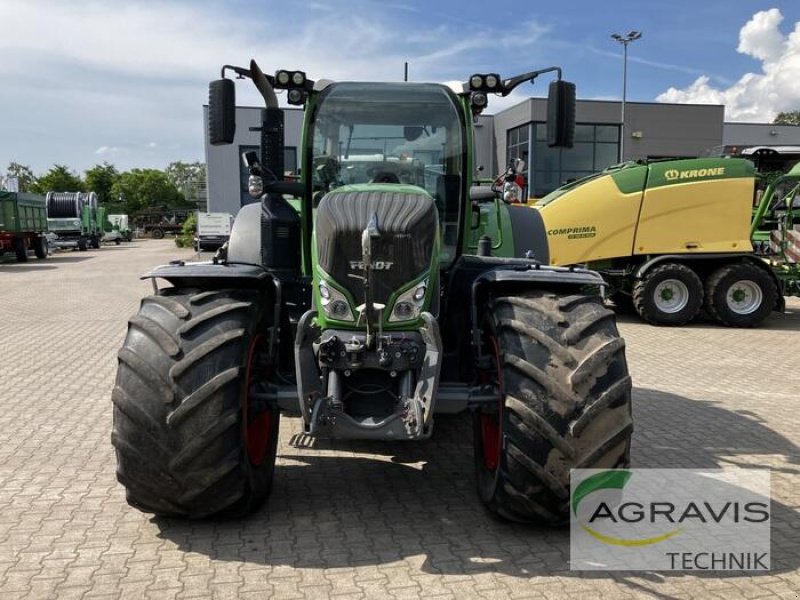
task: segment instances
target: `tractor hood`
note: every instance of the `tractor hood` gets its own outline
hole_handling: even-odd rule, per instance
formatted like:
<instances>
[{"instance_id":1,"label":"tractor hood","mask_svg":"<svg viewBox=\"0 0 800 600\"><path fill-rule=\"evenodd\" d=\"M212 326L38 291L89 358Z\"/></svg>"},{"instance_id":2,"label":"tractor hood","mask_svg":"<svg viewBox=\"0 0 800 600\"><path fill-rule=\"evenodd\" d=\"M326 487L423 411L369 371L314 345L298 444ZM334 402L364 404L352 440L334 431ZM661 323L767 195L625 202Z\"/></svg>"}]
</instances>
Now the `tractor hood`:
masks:
<instances>
[{"instance_id":1,"label":"tractor hood","mask_svg":"<svg viewBox=\"0 0 800 600\"><path fill-rule=\"evenodd\" d=\"M341 304L327 316L356 325L358 314L357 308L365 302L365 261L371 264L370 290L372 302L385 307L383 321L387 324L414 321L429 302L428 288L432 287L438 262L438 215L433 198L423 189L415 186L391 184L360 184L340 187L327 194L318 205L315 222L316 286L324 309L327 302L346 301L349 305L349 316ZM364 230L369 230L370 260L364 260ZM411 302L410 306L396 307L402 301Z\"/></svg>"}]
</instances>

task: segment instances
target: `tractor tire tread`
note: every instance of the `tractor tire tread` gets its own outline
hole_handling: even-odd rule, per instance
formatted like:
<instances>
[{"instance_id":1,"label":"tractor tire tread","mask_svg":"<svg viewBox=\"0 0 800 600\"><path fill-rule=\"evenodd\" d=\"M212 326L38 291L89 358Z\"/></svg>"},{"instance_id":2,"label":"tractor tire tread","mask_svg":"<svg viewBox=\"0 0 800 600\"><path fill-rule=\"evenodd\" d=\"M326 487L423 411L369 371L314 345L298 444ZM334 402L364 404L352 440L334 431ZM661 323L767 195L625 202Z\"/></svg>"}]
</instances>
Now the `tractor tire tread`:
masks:
<instances>
[{"instance_id":1,"label":"tractor tire tread","mask_svg":"<svg viewBox=\"0 0 800 600\"><path fill-rule=\"evenodd\" d=\"M566 296L544 291L531 291L517 297L497 297L491 305L488 330L496 336L505 402L500 417L502 425L499 463L493 472L484 467L478 414L475 426L479 494L490 512L512 521L560 524L568 520L570 470L580 465L599 468L625 467L629 464L630 442L633 425L631 407L631 382L626 363L624 341L620 338L612 312L605 308L598 296ZM525 325L511 327L515 321ZM540 341L545 335L550 341Z\"/></svg>"}]
</instances>

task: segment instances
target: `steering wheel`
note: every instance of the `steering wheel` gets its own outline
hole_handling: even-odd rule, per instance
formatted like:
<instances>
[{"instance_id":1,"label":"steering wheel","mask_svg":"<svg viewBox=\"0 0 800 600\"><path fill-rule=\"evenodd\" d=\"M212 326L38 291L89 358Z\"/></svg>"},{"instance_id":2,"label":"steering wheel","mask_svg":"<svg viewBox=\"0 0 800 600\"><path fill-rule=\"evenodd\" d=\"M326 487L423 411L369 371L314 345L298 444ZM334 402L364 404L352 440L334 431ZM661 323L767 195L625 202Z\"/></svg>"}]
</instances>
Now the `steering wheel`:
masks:
<instances>
[{"instance_id":1,"label":"steering wheel","mask_svg":"<svg viewBox=\"0 0 800 600\"><path fill-rule=\"evenodd\" d=\"M391 171L384 171L377 171L372 177L370 183L390 183L397 184L401 183L399 178L397 174Z\"/></svg>"}]
</instances>

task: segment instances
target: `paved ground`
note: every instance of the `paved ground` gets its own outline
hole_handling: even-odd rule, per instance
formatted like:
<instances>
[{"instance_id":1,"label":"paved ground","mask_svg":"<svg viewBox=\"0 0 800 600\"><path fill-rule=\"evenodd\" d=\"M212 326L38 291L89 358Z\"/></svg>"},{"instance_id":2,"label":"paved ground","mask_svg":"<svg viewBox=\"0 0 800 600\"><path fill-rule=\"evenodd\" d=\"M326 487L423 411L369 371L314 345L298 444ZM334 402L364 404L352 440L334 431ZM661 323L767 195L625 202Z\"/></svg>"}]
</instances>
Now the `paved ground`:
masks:
<instances>
[{"instance_id":1,"label":"paved ground","mask_svg":"<svg viewBox=\"0 0 800 600\"><path fill-rule=\"evenodd\" d=\"M128 319L150 287L135 277L152 265L191 254L167 242L145 241L83 253L64 253L42 262L0 263L0 598L262 598L357 597L618 598L798 598L800 587L800 367L800 303L792 301L788 315L773 315L765 328L753 331L730 330L703 324L681 329L657 329L624 317L621 324L635 386L634 463L643 467L709 467L745 465L773 470L773 572L757 576L700 577L686 574L624 573L583 575L568 571L568 531L530 528L496 522L486 515L473 493L470 432L464 418L441 420L434 441L405 445L339 444L310 448L290 443L298 421L284 419L274 492L268 505L248 520L232 522L184 522L152 518L129 508L114 475L114 459L110 443L111 391L118 351Z\"/></svg>"}]
</instances>

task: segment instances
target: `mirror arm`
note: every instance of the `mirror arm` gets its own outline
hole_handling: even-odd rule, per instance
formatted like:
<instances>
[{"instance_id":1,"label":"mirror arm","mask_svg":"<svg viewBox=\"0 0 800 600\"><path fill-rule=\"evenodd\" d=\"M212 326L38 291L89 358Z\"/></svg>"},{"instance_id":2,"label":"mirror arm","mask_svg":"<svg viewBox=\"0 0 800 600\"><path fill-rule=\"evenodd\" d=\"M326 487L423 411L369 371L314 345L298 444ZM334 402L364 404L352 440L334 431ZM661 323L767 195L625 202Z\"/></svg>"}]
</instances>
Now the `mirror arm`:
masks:
<instances>
[{"instance_id":1,"label":"mirror arm","mask_svg":"<svg viewBox=\"0 0 800 600\"><path fill-rule=\"evenodd\" d=\"M539 75L550 72L557 72L558 81L562 79L562 71L560 67L550 67L543 69L530 72L507 79L502 82L502 86L503 90L501 95L504 97L511 93L518 85L527 81L533 82Z\"/></svg>"},{"instance_id":2,"label":"mirror arm","mask_svg":"<svg viewBox=\"0 0 800 600\"><path fill-rule=\"evenodd\" d=\"M226 70L234 71L237 75L238 79L248 78L252 78L251 72L247 69L240 67L232 65L223 65L221 69L221 78L225 79L225 74Z\"/></svg>"}]
</instances>

